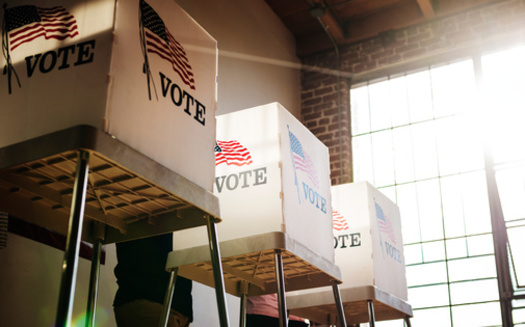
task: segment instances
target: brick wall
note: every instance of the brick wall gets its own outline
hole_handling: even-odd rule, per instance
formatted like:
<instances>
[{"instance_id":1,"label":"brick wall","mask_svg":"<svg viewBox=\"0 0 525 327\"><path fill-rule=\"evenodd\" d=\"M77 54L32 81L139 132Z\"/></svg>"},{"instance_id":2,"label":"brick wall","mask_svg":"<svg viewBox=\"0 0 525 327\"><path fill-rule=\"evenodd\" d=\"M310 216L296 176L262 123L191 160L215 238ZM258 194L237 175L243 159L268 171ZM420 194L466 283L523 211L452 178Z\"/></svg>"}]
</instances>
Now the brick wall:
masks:
<instances>
[{"instance_id":1,"label":"brick wall","mask_svg":"<svg viewBox=\"0 0 525 327\"><path fill-rule=\"evenodd\" d=\"M389 69L390 72L405 70L409 67L415 67L462 56L471 51L489 48L495 48L519 42L525 43L525 0L510 0L455 15L432 20L423 24L392 31L389 38L376 37L357 43L339 47L337 56L336 49L302 58L304 68L301 75L302 101L301 116L302 122L329 148L330 154L331 179L333 185L350 182L352 178L351 157L349 92L351 84L350 76L360 76L360 80L368 76L379 76Z\"/></svg>"}]
</instances>

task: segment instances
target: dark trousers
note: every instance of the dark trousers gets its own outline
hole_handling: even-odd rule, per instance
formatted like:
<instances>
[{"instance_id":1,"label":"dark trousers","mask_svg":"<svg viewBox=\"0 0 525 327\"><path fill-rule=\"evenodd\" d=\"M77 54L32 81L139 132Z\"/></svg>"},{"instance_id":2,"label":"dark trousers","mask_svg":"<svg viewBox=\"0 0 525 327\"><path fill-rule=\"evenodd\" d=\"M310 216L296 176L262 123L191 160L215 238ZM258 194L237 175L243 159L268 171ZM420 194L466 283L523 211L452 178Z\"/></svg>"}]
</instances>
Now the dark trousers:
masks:
<instances>
[{"instance_id":1,"label":"dark trousers","mask_svg":"<svg viewBox=\"0 0 525 327\"><path fill-rule=\"evenodd\" d=\"M246 327L279 327L279 319L277 318L260 315L246 314ZM308 325L304 322L292 320L289 320L288 325L290 327L307 327Z\"/></svg>"}]
</instances>

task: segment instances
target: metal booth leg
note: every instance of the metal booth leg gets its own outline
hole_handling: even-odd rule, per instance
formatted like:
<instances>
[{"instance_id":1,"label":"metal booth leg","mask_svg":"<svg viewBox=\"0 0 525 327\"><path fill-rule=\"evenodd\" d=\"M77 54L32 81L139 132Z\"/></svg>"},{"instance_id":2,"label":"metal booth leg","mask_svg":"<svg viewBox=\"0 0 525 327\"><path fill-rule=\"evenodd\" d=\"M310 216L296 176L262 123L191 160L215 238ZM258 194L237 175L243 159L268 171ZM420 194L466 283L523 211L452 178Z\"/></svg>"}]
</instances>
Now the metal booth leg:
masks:
<instances>
[{"instance_id":1,"label":"metal booth leg","mask_svg":"<svg viewBox=\"0 0 525 327\"><path fill-rule=\"evenodd\" d=\"M242 292L240 300L240 313L239 326L242 327L246 327L246 305L248 289L247 283L244 280L241 284Z\"/></svg>"},{"instance_id":2,"label":"metal booth leg","mask_svg":"<svg viewBox=\"0 0 525 327\"><path fill-rule=\"evenodd\" d=\"M373 304L373 300L368 300L367 302L368 306L369 322L370 327L375 327L375 316Z\"/></svg>"},{"instance_id":3,"label":"metal booth leg","mask_svg":"<svg viewBox=\"0 0 525 327\"><path fill-rule=\"evenodd\" d=\"M336 306L338 314L340 326L345 327L347 326L345 317L344 310L340 294L339 286L337 282L335 280L332 285L333 292Z\"/></svg>"},{"instance_id":4,"label":"metal booth leg","mask_svg":"<svg viewBox=\"0 0 525 327\"><path fill-rule=\"evenodd\" d=\"M66 244L62 269L61 283L60 287L56 320L56 326L59 327L69 326L72 314L76 277L78 266L78 256L80 245L84 212L84 208L89 170L89 152L83 150L79 150L71 205L67 239Z\"/></svg>"},{"instance_id":5,"label":"metal booth leg","mask_svg":"<svg viewBox=\"0 0 525 327\"><path fill-rule=\"evenodd\" d=\"M213 269L214 281L216 295L219 314L220 322L220 327L229 327L229 320L227 312L226 296L225 292L225 288L223 276L223 272L218 240L215 225L213 218L208 216L207 219L208 235L211 259Z\"/></svg>"},{"instance_id":6,"label":"metal booth leg","mask_svg":"<svg viewBox=\"0 0 525 327\"><path fill-rule=\"evenodd\" d=\"M279 323L280 327L288 327L287 305L286 307L285 291L284 272L282 256L282 252L280 249L276 249L274 255L275 263L275 267L277 286L277 292L279 315Z\"/></svg>"},{"instance_id":7,"label":"metal booth leg","mask_svg":"<svg viewBox=\"0 0 525 327\"><path fill-rule=\"evenodd\" d=\"M159 323L159 327L166 327L168 324L170 310L173 296L175 288L176 280L178 272L178 267L175 268L170 271L170 278L168 286L166 291L165 296L163 307Z\"/></svg>"},{"instance_id":8,"label":"metal booth leg","mask_svg":"<svg viewBox=\"0 0 525 327\"><path fill-rule=\"evenodd\" d=\"M86 320L85 327L94 327L95 325L96 303L98 291L98 287L100 274L100 263L102 248L102 240L99 238L97 238L93 246L93 250L91 266L89 288L88 298L88 302L86 314Z\"/></svg>"},{"instance_id":9,"label":"metal booth leg","mask_svg":"<svg viewBox=\"0 0 525 327\"><path fill-rule=\"evenodd\" d=\"M404 320L407 327L411 327L410 318L408 315L404 317Z\"/></svg>"}]
</instances>

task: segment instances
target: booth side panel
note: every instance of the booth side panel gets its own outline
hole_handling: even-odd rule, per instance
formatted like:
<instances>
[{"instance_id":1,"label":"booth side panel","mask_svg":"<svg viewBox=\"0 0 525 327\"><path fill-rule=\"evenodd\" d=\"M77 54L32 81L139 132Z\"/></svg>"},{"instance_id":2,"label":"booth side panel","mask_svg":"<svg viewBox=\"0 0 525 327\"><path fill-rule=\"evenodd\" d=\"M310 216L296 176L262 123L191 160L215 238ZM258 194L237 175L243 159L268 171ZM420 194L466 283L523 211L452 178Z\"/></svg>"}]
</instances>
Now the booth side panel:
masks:
<instances>
[{"instance_id":1,"label":"booth side panel","mask_svg":"<svg viewBox=\"0 0 525 327\"><path fill-rule=\"evenodd\" d=\"M38 8L33 1L2 1L6 6L5 14L0 15L0 24L4 24L3 19L7 19L6 30L7 42L5 55L0 56L0 67L5 68L5 73L0 74L0 101L1 105L0 118L2 125L0 129L0 147L16 143L49 133L81 124L102 128L108 87L107 74L109 69L115 1L111 0L86 1L82 0L58 1L43 0L38 2ZM50 8L58 7L57 20L61 27L59 32L45 31L45 18ZM26 37L32 30L36 32Z\"/></svg>"},{"instance_id":2,"label":"booth side panel","mask_svg":"<svg viewBox=\"0 0 525 327\"><path fill-rule=\"evenodd\" d=\"M335 261L341 270L343 281L341 288L347 288L374 284L373 249L373 241L369 222L370 210L367 195L366 183L357 183L355 184L345 184L333 186L332 190L334 217Z\"/></svg>"},{"instance_id":3,"label":"booth side panel","mask_svg":"<svg viewBox=\"0 0 525 327\"><path fill-rule=\"evenodd\" d=\"M173 1L151 0L145 1L118 1L110 78L111 84L109 93L106 130L120 140L205 189L211 192L214 174L215 117L216 103L217 45L215 40Z\"/></svg>"},{"instance_id":4,"label":"booth side panel","mask_svg":"<svg viewBox=\"0 0 525 327\"><path fill-rule=\"evenodd\" d=\"M378 190L368 184L368 192L370 211L370 224L373 240L375 285L381 289L403 300L407 300L407 289L405 269L405 262L403 252L403 242L401 234L401 226L399 210L396 204Z\"/></svg>"},{"instance_id":5,"label":"booth side panel","mask_svg":"<svg viewBox=\"0 0 525 327\"><path fill-rule=\"evenodd\" d=\"M279 104L279 124L281 138L283 191L285 196L283 210L287 233L293 238L328 260L334 263L334 255L332 225L332 203L330 189L330 177L329 156L327 147L320 141L303 125Z\"/></svg>"}]
</instances>

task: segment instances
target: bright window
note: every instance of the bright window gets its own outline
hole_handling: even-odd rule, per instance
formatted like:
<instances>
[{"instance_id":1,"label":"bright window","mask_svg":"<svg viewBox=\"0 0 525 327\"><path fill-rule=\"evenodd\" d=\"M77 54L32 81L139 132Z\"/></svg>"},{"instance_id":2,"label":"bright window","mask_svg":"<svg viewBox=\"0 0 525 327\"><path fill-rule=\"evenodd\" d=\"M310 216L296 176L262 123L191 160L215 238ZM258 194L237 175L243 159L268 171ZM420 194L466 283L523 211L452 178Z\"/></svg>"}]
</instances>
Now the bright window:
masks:
<instances>
[{"instance_id":1,"label":"bright window","mask_svg":"<svg viewBox=\"0 0 525 327\"><path fill-rule=\"evenodd\" d=\"M525 47L483 56L481 60L484 79L481 95L477 90L473 59L466 60L430 68L356 86L351 91L353 165L355 182L367 180L398 204L401 214L410 303L415 311L411 326L501 326L501 317L485 166L485 140L494 160L498 187L507 227L517 286L525 286L525 91ZM515 314L515 323L525 323L525 314L518 310ZM403 321L378 323L381 326L403 326Z\"/></svg>"}]
</instances>

